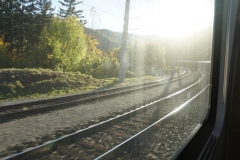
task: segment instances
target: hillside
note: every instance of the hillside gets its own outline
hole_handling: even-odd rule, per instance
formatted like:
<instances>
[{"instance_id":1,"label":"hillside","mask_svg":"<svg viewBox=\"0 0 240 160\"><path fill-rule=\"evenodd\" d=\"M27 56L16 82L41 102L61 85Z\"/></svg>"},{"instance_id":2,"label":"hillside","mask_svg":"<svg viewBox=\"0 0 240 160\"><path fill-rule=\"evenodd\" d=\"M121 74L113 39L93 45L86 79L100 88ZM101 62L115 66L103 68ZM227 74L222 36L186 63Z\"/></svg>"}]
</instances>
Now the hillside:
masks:
<instances>
[{"instance_id":1,"label":"hillside","mask_svg":"<svg viewBox=\"0 0 240 160\"><path fill-rule=\"evenodd\" d=\"M101 87L108 83L112 83L113 79L97 79L90 77L92 76L82 74L78 72L60 72L54 71L47 69L11 69L0 69L0 100L11 98L15 98L29 96L38 96L42 94L45 94L49 96L60 94L69 93L74 91L89 90Z\"/></svg>"},{"instance_id":2,"label":"hillside","mask_svg":"<svg viewBox=\"0 0 240 160\"><path fill-rule=\"evenodd\" d=\"M116 32L114 32L110 30L105 29L93 30L89 28L85 28L85 33L90 34L97 38L97 39L100 44L99 43L98 48L105 52L112 48L117 48L121 46L122 42L122 33ZM158 36L140 35L138 35L129 33L128 36L128 44L129 46L133 46L137 43L139 44L148 41L159 41L163 40L159 37Z\"/></svg>"},{"instance_id":3,"label":"hillside","mask_svg":"<svg viewBox=\"0 0 240 160\"><path fill-rule=\"evenodd\" d=\"M115 32L113 32L109 30L104 29L98 30L94 30L87 28L85 28L85 33L90 34L97 38L97 39L99 43L98 48L103 51L105 52L112 48L117 48L121 46L121 41L122 37L121 33Z\"/></svg>"},{"instance_id":4,"label":"hillside","mask_svg":"<svg viewBox=\"0 0 240 160\"><path fill-rule=\"evenodd\" d=\"M151 81L156 80L157 77L153 76L145 76L133 78L125 78L125 82L123 83L118 82L117 78L100 79L96 79L88 75L82 74L78 72L63 72L53 71L49 69L18 69L12 68L10 69L0 69L0 102L11 100L22 99L46 98L58 96L63 96L67 94L77 94L85 92L101 90L107 89L115 87L122 87L128 85L128 86Z\"/></svg>"}]
</instances>

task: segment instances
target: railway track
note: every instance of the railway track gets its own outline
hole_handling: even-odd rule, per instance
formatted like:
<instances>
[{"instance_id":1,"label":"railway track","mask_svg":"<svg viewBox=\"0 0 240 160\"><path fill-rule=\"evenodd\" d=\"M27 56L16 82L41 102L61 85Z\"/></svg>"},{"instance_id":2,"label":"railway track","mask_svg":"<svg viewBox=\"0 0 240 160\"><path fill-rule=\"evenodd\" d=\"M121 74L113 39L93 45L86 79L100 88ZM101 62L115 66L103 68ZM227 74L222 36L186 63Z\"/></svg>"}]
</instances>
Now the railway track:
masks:
<instances>
[{"instance_id":1,"label":"railway track","mask_svg":"<svg viewBox=\"0 0 240 160\"><path fill-rule=\"evenodd\" d=\"M125 151L129 150L132 146L137 144L148 136L155 127L157 125L167 122L169 118L184 108L187 104L195 99L205 91L208 86L199 85L204 79L204 73L202 77L192 85L185 88L166 97L121 115L85 129L76 132L58 139L39 146L24 152L5 158L9 159L72 159L78 158L85 159L107 159L120 154ZM188 94L181 94L186 93Z\"/></svg>"},{"instance_id":2,"label":"railway track","mask_svg":"<svg viewBox=\"0 0 240 160\"><path fill-rule=\"evenodd\" d=\"M208 102L206 98L208 89L207 91L208 85L200 93L200 94L195 96L177 109L175 113L169 114L155 123L151 126L150 126L141 134L134 136L123 143L122 142L121 151L117 154L114 155L118 157L118 160L133 159L152 159L150 160L159 159L176 159L178 155L187 143L194 135L201 126L205 119L208 112ZM100 160L105 155L99 157ZM127 145L131 145L127 148L126 147ZM113 157L108 159L114 159Z\"/></svg>"},{"instance_id":3,"label":"railway track","mask_svg":"<svg viewBox=\"0 0 240 160\"><path fill-rule=\"evenodd\" d=\"M31 115L48 112L49 111L60 109L64 108L71 107L78 105L95 101L113 97L129 93L137 92L137 91L155 87L159 85L169 82L169 76L156 81L141 84L130 86L124 87L105 90L103 91L91 92L83 94L75 95L44 100L24 103L18 104L9 105L0 107L0 123L2 123L15 119L25 117ZM179 75L175 75L171 80L171 81L175 81L181 78L187 77L187 76L191 74L191 70L185 70Z\"/></svg>"}]
</instances>

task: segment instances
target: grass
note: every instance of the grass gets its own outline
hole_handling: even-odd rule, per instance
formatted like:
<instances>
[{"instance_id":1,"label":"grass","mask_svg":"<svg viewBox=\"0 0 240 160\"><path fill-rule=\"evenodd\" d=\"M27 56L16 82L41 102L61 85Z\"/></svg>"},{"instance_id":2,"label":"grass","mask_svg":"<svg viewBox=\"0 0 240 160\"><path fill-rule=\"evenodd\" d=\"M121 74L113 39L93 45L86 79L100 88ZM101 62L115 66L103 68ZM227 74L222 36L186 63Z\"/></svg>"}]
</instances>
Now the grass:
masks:
<instances>
[{"instance_id":1,"label":"grass","mask_svg":"<svg viewBox=\"0 0 240 160\"><path fill-rule=\"evenodd\" d=\"M17 69L11 68L13 69L0 69L0 101L21 99L26 98L52 97L60 95L63 95L75 93L81 93L101 89L107 89L113 87L119 87L132 85L138 83L142 83L148 81L152 81L156 79L156 77L152 76L139 77L135 78L126 78L124 83L119 83L117 78L100 79L96 79L88 75L85 75L78 72L60 72L54 71L47 69Z\"/></svg>"}]
</instances>

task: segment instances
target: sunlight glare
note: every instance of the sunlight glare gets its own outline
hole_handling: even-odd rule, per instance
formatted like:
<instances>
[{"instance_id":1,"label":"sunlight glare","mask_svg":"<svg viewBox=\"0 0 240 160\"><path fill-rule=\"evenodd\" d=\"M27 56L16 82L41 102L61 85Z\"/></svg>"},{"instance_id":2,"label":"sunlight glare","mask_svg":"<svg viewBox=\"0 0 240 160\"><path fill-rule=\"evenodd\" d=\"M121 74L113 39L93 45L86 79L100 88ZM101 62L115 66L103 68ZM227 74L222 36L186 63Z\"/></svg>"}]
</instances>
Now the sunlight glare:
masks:
<instances>
[{"instance_id":1,"label":"sunlight glare","mask_svg":"<svg viewBox=\"0 0 240 160\"><path fill-rule=\"evenodd\" d=\"M210 6L211 4L204 0L160 0L155 3L153 7L148 10L148 12L144 12L141 16L139 23L140 23L139 28L136 32L138 32L138 34L157 35L164 37L179 37L188 35L202 28L207 27L210 23L213 16L213 11Z\"/></svg>"}]
</instances>

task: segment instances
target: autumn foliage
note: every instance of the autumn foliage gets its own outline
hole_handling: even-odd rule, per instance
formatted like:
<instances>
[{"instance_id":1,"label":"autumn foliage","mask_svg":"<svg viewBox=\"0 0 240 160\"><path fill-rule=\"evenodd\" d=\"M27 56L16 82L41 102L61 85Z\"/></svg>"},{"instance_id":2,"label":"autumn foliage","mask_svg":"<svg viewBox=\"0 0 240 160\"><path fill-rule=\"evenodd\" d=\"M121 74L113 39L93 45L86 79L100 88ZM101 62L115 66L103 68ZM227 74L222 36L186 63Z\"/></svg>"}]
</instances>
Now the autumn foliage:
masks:
<instances>
[{"instance_id":1,"label":"autumn foliage","mask_svg":"<svg viewBox=\"0 0 240 160\"><path fill-rule=\"evenodd\" d=\"M84 26L75 17L62 18L52 17L50 25L44 27L41 32L36 43L32 44L30 43L20 55L18 50L13 49L10 43L4 41L4 37L0 37L0 68L39 68L50 69L55 71L80 72L84 74L91 75L96 78L100 78L117 77L119 68L119 60L121 52L121 48L113 48L106 52L101 51L98 47L99 42L93 35L84 33ZM164 50L159 43L146 42L143 44L132 47L130 45L125 56L125 71L134 75L142 75L141 72L147 73L153 70L161 70L165 68Z\"/></svg>"}]
</instances>

